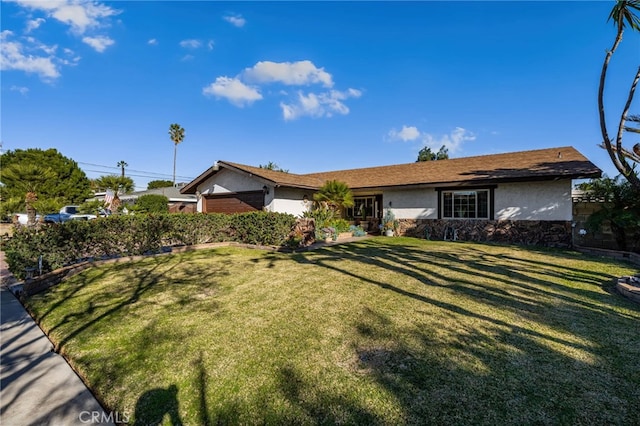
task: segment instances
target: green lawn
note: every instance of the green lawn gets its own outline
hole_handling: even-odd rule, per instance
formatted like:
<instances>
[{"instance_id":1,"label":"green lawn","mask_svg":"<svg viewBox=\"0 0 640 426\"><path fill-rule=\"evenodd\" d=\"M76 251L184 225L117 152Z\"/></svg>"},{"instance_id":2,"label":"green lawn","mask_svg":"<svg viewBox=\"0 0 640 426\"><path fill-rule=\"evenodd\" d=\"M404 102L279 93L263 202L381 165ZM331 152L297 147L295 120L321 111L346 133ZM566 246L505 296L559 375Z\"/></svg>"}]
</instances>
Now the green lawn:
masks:
<instances>
[{"instance_id":1,"label":"green lawn","mask_svg":"<svg viewBox=\"0 0 640 426\"><path fill-rule=\"evenodd\" d=\"M630 266L572 252L382 237L295 255L231 247L150 258L131 263L92 268L28 302L44 328L109 408L127 415L138 424L150 424L163 419L165 424L389 424L640 424L640 307L612 292L612 278L634 272Z\"/></svg>"}]
</instances>

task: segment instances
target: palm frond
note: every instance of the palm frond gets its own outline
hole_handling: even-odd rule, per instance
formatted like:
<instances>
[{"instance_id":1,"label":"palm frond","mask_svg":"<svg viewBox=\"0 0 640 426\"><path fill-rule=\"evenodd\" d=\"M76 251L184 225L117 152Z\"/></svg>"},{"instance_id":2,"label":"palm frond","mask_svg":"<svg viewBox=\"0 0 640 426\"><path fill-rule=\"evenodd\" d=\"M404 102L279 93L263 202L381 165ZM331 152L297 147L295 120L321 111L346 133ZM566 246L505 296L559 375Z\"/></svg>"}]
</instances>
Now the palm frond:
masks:
<instances>
[{"instance_id":1,"label":"palm frond","mask_svg":"<svg viewBox=\"0 0 640 426\"><path fill-rule=\"evenodd\" d=\"M633 11L640 12L640 0L617 0L607 20L613 20L615 24L620 28L624 28L627 24L632 30L640 30L640 19Z\"/></svg>"}]
</instances>

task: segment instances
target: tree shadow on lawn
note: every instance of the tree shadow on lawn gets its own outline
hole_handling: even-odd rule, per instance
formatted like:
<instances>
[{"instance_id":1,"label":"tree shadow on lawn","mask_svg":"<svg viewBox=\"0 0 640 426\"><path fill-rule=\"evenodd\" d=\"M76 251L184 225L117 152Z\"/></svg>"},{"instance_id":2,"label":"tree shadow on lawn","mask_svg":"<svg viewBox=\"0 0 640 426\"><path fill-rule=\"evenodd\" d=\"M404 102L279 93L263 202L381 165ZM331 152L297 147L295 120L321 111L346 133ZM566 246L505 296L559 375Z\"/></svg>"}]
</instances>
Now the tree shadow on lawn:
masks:
<instances>
[{"instance_id":1,"label":"tree shadow on lawn","mask_svg":"<svg viewBox=\"0 0 640 426\"><path fill-rule=\"evenodd\" d=\"M416 323L416 328L399 330L397 336L413 335L396 340L390 348L388 338L382 334L385 327L362 323L353 325L360 335L373 341L355 344L354 349L359 362L382 384L396 395L405 408L408 418L421 422L436 419L435 423L458 419L465 423L576 423L589 422L639 423L639 414L632 408L640 396L640 375L632 368L640 349L637 332L640 310L624 298L597 290L615 277L606 274L558 264L550 265L518 255L480 253L455 243L449 252L441 248L430 253L424 245L396 244L349 244L294 256L298 262L315 264L431 306L424 314L416 309L416 317L442 311L441 330L425 330ZM392 270L408 278L390 283L378 278L377 268ZM448 295L443 299L435 289L440 286L462 295L459 303ZM579 285L565 286L554 281L568 277ZM366 264L367 268L351 267L346 261ZM434 336L444 330L449 341ZM421 342L417 348L407 344L409 340Z\"/></svg>"},{"instance_id":2,"label":"tree shadow on lawn","mask_svg":"<svg viewBox=\"0 0 640 426\"><path fill-rule=\"evenodd\" d=\"M279 368L276 378L278 389L295 410L295 414L291 413L292 419L286 416L275 419L275 424L351 424L370 425L383 424L384 420L352 398L336 393L330 393L319 389L305 379L294 365L285 365Z\"/></svg>"},{"instance_id":3,"label":"tree shadow on lawn","mask_svg":"<svg viewBox=\"0 0 640 426\"><path fill-rule=\"evenodd\" d=\"M413 329L405 340L393 339L393 321L378 312L365 310L357 327L361 337L354 342L355 361L353 369L362 374L367 374L395 396L402 407L407 424L562 424L636 424L640 419L634 405L639 392L627 384L626 391L633 391L626 395L614 385L603 389L601 385L610 381L619 382L615 376L589 363L573 359L538 342L525 335L495 328L492 335L471 332L460 335L453 341L442 341L434 330ZM496 343L506 346L509 350L495 347Z\"/></svg>"},{"instance_id":4,"label":"tree shadow on lawn","mask_svg":"<svg viewBox=\"0 0 640 426\"><path fill-rule=\"evenodd\" d=\"M72 284L63 287L57 297L61 300L56 302L37 319L41 321L52 312L62 306L81 291L94 283L104 281L109 275L121 271L133 274L125 286L119 285L111 291L98 292L78 310L68 313L47 330L48 335L69 324L78 324L75 328L63 334L61 338L55 342L55 351L60 352L72 340L81 334L108 323L133 305L141 301L144 296L164 285L171 285L179 289L184 285L194 285L195 277L220 278L230 274L229 269L233 266L231 260L221 263L220 268L215 269L204 263L197 263L182 271L183 263L166 256L159 256L141 260L145 265L152 264L151 268L146 267L136 268L130 263L105 267L98 275L90 271L74 277ZM189 304L193 299L193 294L188 293L180 295L174 302L181 306ZM214 292L216 284L208 285L198 281L199 291L206 293ZM204 253L199 256L189 256L189 262L205 259ZM211 309L216 303L210 302L207 309ZM167 282L169 273L175 275ZM144 303L153 303L145 300Z\"/></svg>"}]
</instances>

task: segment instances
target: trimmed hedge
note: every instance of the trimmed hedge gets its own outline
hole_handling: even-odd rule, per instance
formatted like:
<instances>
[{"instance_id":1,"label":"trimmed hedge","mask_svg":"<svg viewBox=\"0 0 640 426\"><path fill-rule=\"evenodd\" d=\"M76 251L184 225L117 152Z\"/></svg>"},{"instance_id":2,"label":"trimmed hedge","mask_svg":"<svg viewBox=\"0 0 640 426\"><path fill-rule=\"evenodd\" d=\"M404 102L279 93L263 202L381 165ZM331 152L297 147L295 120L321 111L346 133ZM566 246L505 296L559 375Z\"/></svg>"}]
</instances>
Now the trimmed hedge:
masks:
<instances>
[{"instance_id":1,"label":"trimmed hedge","mask_svg":"<svg viewBox=\"0 0 640 426\"><path fill-rule=\"evenodd\" d=\"M37 267L40 255L42 258L42 272L46 273L77 261L89 259L101 259L123 256L158 253L168 246L192 245L214 242L236 242L260 245L285 246L297 219L293 215L258 211L233 215L219 214L150 214L127 216L115 216L87 221L71 221L61 224L44 225L37 229L27 228L17 228L12 236L4 245L6 260L10 270L17 279L24 279L26 267Z\"/></svg>"}]
</instances>

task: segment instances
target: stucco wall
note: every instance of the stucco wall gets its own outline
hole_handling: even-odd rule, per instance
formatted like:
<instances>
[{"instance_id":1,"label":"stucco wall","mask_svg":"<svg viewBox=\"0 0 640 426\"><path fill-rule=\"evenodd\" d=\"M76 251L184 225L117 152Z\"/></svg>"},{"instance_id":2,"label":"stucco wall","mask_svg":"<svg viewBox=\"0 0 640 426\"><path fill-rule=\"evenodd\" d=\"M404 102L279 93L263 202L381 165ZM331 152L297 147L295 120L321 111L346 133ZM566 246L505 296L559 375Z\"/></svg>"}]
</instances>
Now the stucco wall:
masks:
<instances>
[{"instance_id":1,"label":"stucco wall","mask_svg":"<svg viewBox=\"0 0 640 426\"><path fill-rule=\"evenodd\" d=\"M385 212L389 207L397 219L437 219L437 192L432 188L421 188L423 189L399 190L388 190L383 192L383 207Z\"/></svg>"},{"instance_id":2,"label":"stucco wall","mask_svg":"<svg viewBox=\"0 0 640 426\"><path fill-rule=\"evenodd\" d=\"M264 184L257 180L241 174L226 169L222 169L217 173L202 184L197 187L201 194L209 194L247 191L262 190Z\"/></svg>"},{"instance_id":3,"label":"stucco wall","mask_svg":"<svg viewBox=\"0 0 640 426\"><path fill-rule=\"evenodd\" d=\"M274 195L275 197L266 208L270 211L285 213L289 213L297 216L301 216L311 206L311 202L306 202L302 199L306 194L308 200L312 200L313 191L308 191L290 188L275 188Z\"/></svg>"},{"instance_id":4,"label":"stucco wall","mask_svg":"<svg viewBox=\"0 0 640 426\"><path fill-rule=\"evenodd\" d=\"M495 220L558 220L563 221L572 220L571 180L499 184L494 192L495 202ZM384 192L383 197L384 209L388 209L391 201L391 208L397 219L437 219L438 193L433 187L407 190L389 190Z\"/></svg>"},{"instance_id":5,"label":"stucco wall","mask_svg":"<svg viewBox=\"0 0 640 426\"><path fill-rule=\"evenodd\" d=\"M572 220L571 180L523 183L501 184L495 189L495 220L557 220L561 221Z\"/></svg>"}]
</instances>

